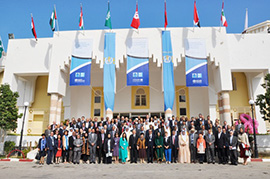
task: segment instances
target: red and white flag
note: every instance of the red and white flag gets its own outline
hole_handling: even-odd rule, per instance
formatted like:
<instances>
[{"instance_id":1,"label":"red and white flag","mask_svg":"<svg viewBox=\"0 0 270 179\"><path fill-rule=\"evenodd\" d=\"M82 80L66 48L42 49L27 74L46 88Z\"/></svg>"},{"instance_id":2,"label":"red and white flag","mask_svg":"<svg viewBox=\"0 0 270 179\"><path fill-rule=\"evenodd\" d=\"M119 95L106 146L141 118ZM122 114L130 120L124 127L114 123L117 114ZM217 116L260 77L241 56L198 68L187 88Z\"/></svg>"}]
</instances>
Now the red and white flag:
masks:
<instances>
[{"instance_id":1,"label":"red and white flag","mask_svg":"<svg viewBox=\"0 0 270 179\"><path fill-rule=\"evenodd\" d=\"M140 25L140 22L138 10L138 3L136 3L136 11L133 18L131 25L131 27L136 28L134 29L138 29Z\"/></svg>"},{"instance_id":2,"label":"red and white flag","mask_svg":"<svg viewBox=\"0 0 270 179\"><path fill-rule=\"evenodd\" d=\"M227 21L225 16L224 9L224 0L222 3L222 7L221 20L223 26L228 27Z\"/></svg>"},{"instance_id":3,"label":"red and white flag","mask_svg":"<svg viewBox=\"0 0 270 179\"><path fill-rule=\"evenodd\" d=\"M31 14L31 23L32 33L36 40L37 42L37 37L34 23L33 17Z\"/></svg>"},{"instance_id":4,"label":"red and white flag","mask_svg":"<svg viewBox=\"0 0 270 179\"><path fill-rule=\"evenodd\" d=\"M164 25L166 31L167 24L168 26L167 15L167 11L166 4L166 0L165 1L165 15L164 13L165 17L165 24Z\"/></svg>"},{"instance_id":5,"label":"red and white flag","mask_svg":"<svg viewBox=\"0 0 270 179\"><path fill-rule=\"evenodd\" d=\"M194 2L194 25L197 25L199 28L200 26L199 18L196 6L196 0Z\"/></svg>"},{"instance_id":6,"label":"red and white flag","mask_svg":"<svg viewBox=\"0 0 270 179\"><path fill-rule=\"evenodd\" d=\"M81 4L81 8L79 22L79 28L83 30L84 28L83 15L82 6Z\"/></svg>"}]
</instances>

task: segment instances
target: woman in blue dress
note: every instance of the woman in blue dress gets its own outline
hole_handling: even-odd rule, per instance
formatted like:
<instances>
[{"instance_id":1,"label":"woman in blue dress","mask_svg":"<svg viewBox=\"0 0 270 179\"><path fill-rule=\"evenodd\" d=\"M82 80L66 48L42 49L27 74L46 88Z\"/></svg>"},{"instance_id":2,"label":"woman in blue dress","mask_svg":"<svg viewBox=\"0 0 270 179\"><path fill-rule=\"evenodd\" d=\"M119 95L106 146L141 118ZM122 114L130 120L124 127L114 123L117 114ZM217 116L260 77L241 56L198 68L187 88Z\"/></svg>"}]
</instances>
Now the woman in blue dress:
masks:
<instances>
[{"instance_id":1,"label":"woman in blue dress","mask_svg":"<svg viewBox=\"0 0 270 179\"><path fill-rule=\"evenodd\" d=\"M119 135L116 131L114 138L114 144L113 151L113 155L115 159L115 163L118 163L119 161L118 162L119 158L119 144L120 140Z\"/></svg>"},{"instance_id":2,"label":"woman in blue dress","mask_svg":"<svg viewBox=\"0 0 270 179\"><path fill-rule=\"evenodd\" d=\"M126 163L127 155L128 143L126 138L126 134L125 131L122 135L121 139L120 137L119 147L120 145L119 152L119 159L121 159L122 164L125 164Z\"/></svg>"}]
</instances>

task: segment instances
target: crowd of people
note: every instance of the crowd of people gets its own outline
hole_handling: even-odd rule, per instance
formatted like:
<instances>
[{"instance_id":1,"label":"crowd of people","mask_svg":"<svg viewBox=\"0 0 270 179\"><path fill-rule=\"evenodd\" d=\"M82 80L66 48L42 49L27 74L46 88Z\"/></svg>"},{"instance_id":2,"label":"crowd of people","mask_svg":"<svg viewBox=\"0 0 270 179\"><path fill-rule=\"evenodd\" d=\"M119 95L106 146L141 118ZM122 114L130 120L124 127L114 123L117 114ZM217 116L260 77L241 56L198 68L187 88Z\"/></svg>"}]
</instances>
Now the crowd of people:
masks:
<instances>
[{"instance_id":1,"label":"crowd of people","mask_svg":"<svg viewBox=\"0 0 270 179\"><path fill-rule=\"evenodd\" d=\"M40 164L44 164L46 158L46 164L72 163L75 164L86 163L93 164L98 163L111 164L112 162L125 164L126 162L137 163L139 158L139 163L152 163L155 161L159 163L197 163L214 163L237 165L239 156L244 159L243 165L247 165L247 158L250 157L250 147L252 142L247 133L245 133L244 125L239 120L237 125L227 125L226 121L222 124L216 118L214 125L209 116L205 119L201 113L196 117L189 118L185 117L174 117L166 119L146 116L146 118L139 117L133 120L128 118L118 116L114 119L105 118L100 120L82 117L77 119L68 120L64 123L58 124L54 122L47 128L39 141L38 145Z\"/></svg>"}]
</instances>

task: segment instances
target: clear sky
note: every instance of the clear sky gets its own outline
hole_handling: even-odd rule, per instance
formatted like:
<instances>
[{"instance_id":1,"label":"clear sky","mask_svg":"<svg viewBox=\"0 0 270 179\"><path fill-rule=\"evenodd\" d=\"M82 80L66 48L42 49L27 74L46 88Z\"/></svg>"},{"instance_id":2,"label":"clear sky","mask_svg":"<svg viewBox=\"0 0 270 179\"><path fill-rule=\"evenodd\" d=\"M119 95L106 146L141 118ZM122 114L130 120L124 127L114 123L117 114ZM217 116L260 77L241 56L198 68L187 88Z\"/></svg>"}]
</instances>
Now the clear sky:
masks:
<instances>
[{"instance_id":1,"label":"clear sky","mask_svg":"<svg viewBox=\"0 0 270 179\"><path fill-rule=\"evenodd\" d=\"M33 13L37 34L38 38L45 37L51 37L53 34L50 28L49 23L50 16L52 12L54 3L56 6L59 25L59 29L64 31L71 30L79 30L78 24L80 9L80 2L83 6L84 20L84 26L86 30L95 29L104 29L105 20L107 9L107 4L108 0L0 0L0 10L1 14L0 27L0 33L6 51L8 40L8 33L14 33L15 38L32 38L31 27L31 18L30 13ZM240 33L243 31L245 18L245 9L248 8L249 14L249 26L251 26L264 21L270 19L270 0L225 0L225 13L228 23L227 31L230 33ZM168 27L193 27L193 6L194 0L167 0ZM155 27L164 27L164 0L139 0L139 13L141 25L140 28ZM129 28L135 11L136 0L110 0L111 4L111 15L113 28ZM222 0L197 0L197 5L201 26L220 26Z\"/></svg>"}]
</instances>

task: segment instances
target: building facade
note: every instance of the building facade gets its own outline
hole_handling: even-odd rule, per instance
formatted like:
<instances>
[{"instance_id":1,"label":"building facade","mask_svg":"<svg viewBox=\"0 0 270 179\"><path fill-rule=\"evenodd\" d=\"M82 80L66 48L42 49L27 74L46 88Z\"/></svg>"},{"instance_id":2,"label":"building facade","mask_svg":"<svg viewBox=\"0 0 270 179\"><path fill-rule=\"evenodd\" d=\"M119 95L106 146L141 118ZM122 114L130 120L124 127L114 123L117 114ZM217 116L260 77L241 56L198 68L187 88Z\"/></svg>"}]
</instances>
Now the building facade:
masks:
<instances>
[{"instance_id":1,"label":"building facade","mask_svg":"<svg viewBox=\"0 0 270 179\"><path fill-rule=\"evenodd\" d=\"M7 55L1 62L0 82L10 84L13 91L18 91L20 96L18 100L18 109L23 112L25 101L30 103L26 116L25 131L30 135L40 134L52 121L60 122L73 117L77 118L83 116L88 117L106 117L106 112L104 107L103 90L103 55L105 30L88 30L84 31L65 31L55 32L53 38L27 39L9 39ZM201 113L205 116L209 115L213 121L217 118L230 124L243 113L251 114L251 109L248 101L252 99L256 100L256 96L265 92L261 85L264 81L265 74L269 73L270 65L270 37L267 33L253 34L228 34L225 28L215 27L205 27L201 28L167 28L171 33L174 69L175 89L175 99L172 113L176 116L185 116L189 117L196 116ZM115 54L116 72L116 82L115 105L113 113L114 117L118 115L129 117L145 116L149 114L153 116L165 116L162 83L162 42L161 38L162 28L148 28L139 30L127 29L116 29L112 31L116 33L116 50ZM128 38L147 38L149 47L149 86L126 86L126 42ZM184 39L205 39L207 54L209 87L186 87L185 66L185 52ZM91 86L69 86L69 75L72 46L72 42L79 39L93 39L93 48L91 72ZM265 133L268 125L263 121L258 106L255 106L255 116L259 123L259 133ZM18 119L18 128L16 132L20 132L22 119Z\"/></svg>"}]
</instances>

